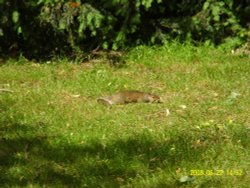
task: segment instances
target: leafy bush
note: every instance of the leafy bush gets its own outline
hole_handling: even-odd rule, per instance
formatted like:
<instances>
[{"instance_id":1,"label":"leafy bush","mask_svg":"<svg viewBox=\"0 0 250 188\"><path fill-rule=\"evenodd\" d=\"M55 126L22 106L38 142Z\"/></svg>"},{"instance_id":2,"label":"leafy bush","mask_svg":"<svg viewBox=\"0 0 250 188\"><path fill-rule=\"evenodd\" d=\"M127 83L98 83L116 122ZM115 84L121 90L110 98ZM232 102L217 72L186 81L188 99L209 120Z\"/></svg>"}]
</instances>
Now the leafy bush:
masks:
<instances>
[{"instance_id":1,"label":"leafy bush","mask_svg":"<svg viewBox=\"0 0 250 188\"><path fill-rule=\"evenodd\" d=\"M209 40L215 43L220 43L225 37L232 36L244 37L244 33L245 31L241 26L239 23L239 20L235 15L232 9L233 5L233 1L225 1L207 0L204 4L201 11L196 14L193 18L193 23L195 28L194 32L195 38L203 38L203 40Z\"/></svg>"},{"instance_id":2,"label":"leafy bush","mask_svg":"<svg viewBox=\"0 0 250 188\"><path fill-rule=\"evenodd\" d=\"M67 49L67 44L64 39L65 35L64 33L55 32L54 28L50 25L46 23L41 23L39 19L39 12L41 8L37 3L32 1L27 2L15 0L16 1L5 0L1 0L0 3L0 18L3 22L0 22L0 50L3 54L10 53L13 55L16 55L21 52L27 57L32 58L46 57L51 54L60 52L59 49Z\"/></svg>"},{"instance_id":3,"label":"leafy bush","mask_svg":"<svg viewBox=\"0 0 250 188\"><path fill-rule=\"evenodd\" d=\"M218 44L222 42L229 37L237 37L241 39L249 38L249 21L246 17L250 8L249 0L236 1L230 0L225 1L219 0L188 1L184 0L177 2L173 0L115 0L109 1L101 0L97 2L92 0L84 1L78 0L74 1L58 0L18 1L0 0L0 49L2 53L16 53L23 52L26 57L33 58L48 57L51 55L61 53L71 55L71 52L88 52L94 49L111 49L115 50L144 43L145 44L159 44L166 40L177 38L183 41L189 40L200 41Z\"/></svg>"}]
</instances>

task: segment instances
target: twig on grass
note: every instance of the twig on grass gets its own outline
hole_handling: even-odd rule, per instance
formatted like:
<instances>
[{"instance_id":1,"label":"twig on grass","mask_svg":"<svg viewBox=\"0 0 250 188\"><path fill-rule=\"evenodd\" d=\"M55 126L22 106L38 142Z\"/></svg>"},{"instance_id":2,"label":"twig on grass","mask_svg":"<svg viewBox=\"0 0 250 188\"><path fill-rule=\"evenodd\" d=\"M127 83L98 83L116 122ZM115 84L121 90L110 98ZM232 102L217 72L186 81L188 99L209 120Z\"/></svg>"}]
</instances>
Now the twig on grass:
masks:
<instances>
[{"instance_id":1,"label":"twig on grass","mask_svg":"<svg viewBox=\"0 0 250 188\"><path fill-rule=\"evenodd\" d=\"M14 93L14 91L12 90L1 88L0 87L0 92L7 92Z\"/></svg>"}]
</instances>

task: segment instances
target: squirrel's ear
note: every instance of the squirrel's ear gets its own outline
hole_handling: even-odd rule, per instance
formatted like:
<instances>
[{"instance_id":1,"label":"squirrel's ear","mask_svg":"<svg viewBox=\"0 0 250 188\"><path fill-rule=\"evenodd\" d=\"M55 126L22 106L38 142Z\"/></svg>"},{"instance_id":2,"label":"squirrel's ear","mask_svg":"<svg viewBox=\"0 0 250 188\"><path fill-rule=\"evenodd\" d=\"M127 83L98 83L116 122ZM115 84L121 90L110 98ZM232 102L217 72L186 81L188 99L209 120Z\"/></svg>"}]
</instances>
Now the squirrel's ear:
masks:
<instances>
[{"instance_id":1,"label":"squirrel's ear","mask_svg":"<svg viewBox=\"0 0 250 188\"><path fill-rule=\"evenodd\" d=\"M111 101L108 100L104 98L98 98L97 101L99 104L104 104L102 105L108 106L112 105Z\"/></svg>"}]
</instances>

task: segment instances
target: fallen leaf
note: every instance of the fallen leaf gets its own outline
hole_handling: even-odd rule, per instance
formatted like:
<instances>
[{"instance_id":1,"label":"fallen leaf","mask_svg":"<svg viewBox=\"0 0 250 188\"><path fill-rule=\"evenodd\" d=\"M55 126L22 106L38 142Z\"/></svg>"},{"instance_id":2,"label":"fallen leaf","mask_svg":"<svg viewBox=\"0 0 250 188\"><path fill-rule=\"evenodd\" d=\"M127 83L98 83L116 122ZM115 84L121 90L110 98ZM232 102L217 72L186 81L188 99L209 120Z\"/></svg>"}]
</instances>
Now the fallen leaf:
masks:
<instances>
[{"instance_id":1,"label":"fallen leaf","mask_svg":"<svg viewBox=\"0 0 250 188\"><path fill-rule=\"evenodd\" d=\"M187 176L183 176L178 180L182 183L190 182L195 180L195 177Z\"/></svg>"}]
</instances>

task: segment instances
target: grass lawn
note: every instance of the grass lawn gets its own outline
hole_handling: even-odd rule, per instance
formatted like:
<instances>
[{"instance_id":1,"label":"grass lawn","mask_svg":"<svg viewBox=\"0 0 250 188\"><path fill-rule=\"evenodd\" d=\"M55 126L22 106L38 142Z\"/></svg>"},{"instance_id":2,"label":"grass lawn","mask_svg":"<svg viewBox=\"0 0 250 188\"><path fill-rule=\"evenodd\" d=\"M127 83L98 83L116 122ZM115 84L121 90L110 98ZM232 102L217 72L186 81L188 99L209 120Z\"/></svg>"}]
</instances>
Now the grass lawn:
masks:
<instances>
[{"instance_id":1,"label":"grass lawn","mask_svg":"<svg viewBox=\"0 0 250 188\"><path fill-rule=\"evenodd\" d=\"M0 66L0 87L14 92L0 92L0 187L7 187L125 187L156 187L170 188L175 187L249 187L250 183L250 57L238 56L210 47L194 47L189 45L167 44L162 47L149 48L141 46L133 49L125 57L127 64L120 68L111 67L101 60L97 63L74 63L63 60L53 61L43 64L11 60ZM115 106L108 108L97 103L96 99L100 96L111 94L117 91L126 89L140 90L157 94L163 99L164 104L147 104L141 103Z\"/></svg>"}]
</instances>

